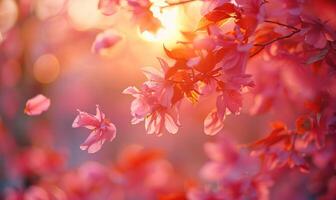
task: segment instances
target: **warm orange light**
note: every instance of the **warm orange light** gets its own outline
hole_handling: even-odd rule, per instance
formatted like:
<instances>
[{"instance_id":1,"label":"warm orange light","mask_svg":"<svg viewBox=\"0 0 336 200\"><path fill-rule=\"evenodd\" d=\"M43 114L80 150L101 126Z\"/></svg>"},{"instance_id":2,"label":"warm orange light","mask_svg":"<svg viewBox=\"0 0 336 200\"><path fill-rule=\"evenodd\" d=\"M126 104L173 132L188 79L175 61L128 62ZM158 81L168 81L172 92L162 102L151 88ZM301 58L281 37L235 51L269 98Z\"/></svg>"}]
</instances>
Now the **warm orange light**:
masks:
<instances>
[{"instance_id":1,"label":"warm orange light","mask_svg":"<svg viewBox=\"0 0 336 200\"><path fill-rule=\"evenodd\" d=\"M152 0L153 4L151 8L151 10L153 13L154 17L158 18L163 26L155 33L149 32L150 31L145 31L141 33L141 37L147 41L156 42L174 43L180 39L182 37L180 32L182 23L182 17L180 8L178 7L179 6L162 9L159 8L168 4L161 0Z\"/></svg>"},{"instance_id":2,"label":"warm orange light","mask_svg":"<svg viewBox=\"0 0 336 200\"><path fill-rule=\"evenodd\" d=\"M44 54L38 58L34 64L33 72L34 74L35 79L40 82L45 84L53 82L58 77L60 69L60 65L58 60L54 55L50 54Z\"/></svg>"}]
</instances>

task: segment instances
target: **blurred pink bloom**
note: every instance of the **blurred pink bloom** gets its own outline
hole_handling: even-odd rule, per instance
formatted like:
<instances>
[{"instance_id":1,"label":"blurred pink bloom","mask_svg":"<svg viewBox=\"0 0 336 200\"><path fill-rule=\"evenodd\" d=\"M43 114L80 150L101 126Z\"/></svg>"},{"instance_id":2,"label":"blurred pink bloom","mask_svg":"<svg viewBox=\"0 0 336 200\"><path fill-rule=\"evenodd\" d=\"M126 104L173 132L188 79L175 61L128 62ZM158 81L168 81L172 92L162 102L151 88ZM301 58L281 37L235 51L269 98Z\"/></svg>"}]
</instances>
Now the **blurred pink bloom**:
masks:
<instances>
[{"instance_id":1,"label":"blurred pink bloom","mask_svg":"<svg viewBox=\"0 0 336 200\"><path fill-rule=\"evenodd\" d=\"M120 0L99 0L98 7L101 12L105 15L111 15L115 14L117 10L117 6L120 4Z\"/></svg>"},{"instance_id":2,"label":"blurred pink bloom","mask_svg":"<svg viewBox=\"0 0 336 200\"><path fill-rule=\"evenodd\" d=\"M189 199L194 200L206 200L214 199L219 200L223 199L234 200L243 199L247 197L250 199L268 199L268 190L272 183L266 173L262 173L262 169L259 160L251 157L242 149L237 148L236 145L226 138L221 138L217 143L206 143L204 147L207 155L210 159L210 161L206 163L200 171L202 178L212 184L201 187L196 187L189 190L188 195Z\"/></svg>"},{"instance_id":3,"label":"blurred pink bloom","mask_svg":"<svg viewBox=\"0 0 336 200\"><path fill-rule=\"evenodd\" d=\"M86 140L80 147L82 150L88 150L88 153L94 153L100 150L102 146L106 140L112 141L115 138L116 134L116 128L114 124L112 123L106 118L104 113L102 113L98 105L96 107L96 115L94 115L78 110L79 113L75 119L72 125L73 128L84 127L92 131L89 136Z\"/></svg>"},{"instance_id":4,"label":"blurred pink bloom","mask_svg":"<svg viewBox=\"0 0 336 200\"><path fill-rule=\"evenodd\" d=\"M164 198L166 194L174 193L179 190L180 178L169 161L164 158L164 152L157 149L146 149L138 145L128 145L118 156L118 160L114 167L115 171L120 175L120 184L127 192L127 193L124 199L163 199L161 200L176 199L174 198Z\"/></svg>"},{"instance_id":5,"label":"blurred pink bloom","mask_svg":"<svg viewBox=\"0 0 336 200\"><path fill-rule=\"evenodd\" d=\"M210 192L208 188L193 188L188 191L187 196L189 200L224 200L226 199L223 194L219 193L221 192L216 192L216 193L211 191Z\"/></svg>"},{"instance_id":6,"label":"blurred pink bloom","mask_svg":"<svg viewBox=\"0 0 336 200\"><path fill-rule=\"evenodd\" d=\"M11 167L8 171L8 174L15 174L21 178L35 176L48 176L59 172L63 170L66 162L66 157L60 153L52 149L33 146L34 147L22 149L21 152L14 154L9 161Z\"/></svg>"},{"instance_id":7,"label":"blurred pink bloom","mask_svg":"<svg viewBox=\"0 0 336 200\"><path fill-rule=\"evenodd\" d=\"M236 147L236 145L229 140L225 138L221 138L218 142L214 143L209 142L204 144L204 149L207 155L211 160L202 167L201 174L206 180L228 182L237 181L248 176L253 176L257 174L260 170L260 166L258 160L249 156L248 153Z\"/></svg>"},{"instance_id":8,"label":"blurred pink bloom","mask_svg":"<svg viewBox=\"0 0 336 200\"><path fill-rule=\"evenodd\" d=\"M94 42L92 46L92 52L96 53L100 53L102 50L107 49L112 47L119 42L122 38L118 33L113 30L109 29L102 32L97 35Z\"/></svg>"},{"instance_id":9,"label":"blurred pink bloom","mask_svg":"<svg viewBox=\"0 0 336 200\"><path fill-rule=\"evenodd\" d=\"M35 115L39 115L43 112L47 110L49 110L48 109L50 105L50 99L41 94L38 95L32 98L27 101L26 106L24 110L24 113L31 116Z\"/></svg>"},{"instance_id":10,"label":"blurred pink bloom","mask_svg":"<svg viewBox=\"0 0 336 200\"><path fill-rule=\"evenodd\" d=\"M13 188L6 188L4 192L5 196L5 200L23 200L24 198L24 193L21 191L19 191Z\"/></svg>"},{"instance_id":11,"label":"blurred pink bloom","mask_svg":"<svg viewBox=\"0 0 336 200\"><path fill-rule=\"evenodd\" d=\"M26 192L24 196L24 199L27 200L33 200L42 199L40 200L44 199L47 200L49 199L49 195L48 194L43 188L37 186L33 186L29 188Z\"/></svg>"}]
</instances>

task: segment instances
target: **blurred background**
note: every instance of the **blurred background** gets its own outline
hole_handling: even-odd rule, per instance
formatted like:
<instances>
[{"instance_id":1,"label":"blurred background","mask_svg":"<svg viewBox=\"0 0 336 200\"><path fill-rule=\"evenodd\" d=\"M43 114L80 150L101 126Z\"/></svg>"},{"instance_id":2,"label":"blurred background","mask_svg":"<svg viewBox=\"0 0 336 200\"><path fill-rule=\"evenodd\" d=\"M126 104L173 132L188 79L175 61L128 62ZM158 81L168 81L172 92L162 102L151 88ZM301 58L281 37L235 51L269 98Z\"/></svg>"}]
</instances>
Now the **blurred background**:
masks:
<instances>
[{"instance_id":1,"label":"blurred background","mask_svg":"<svg viewBox=\"0 0 336 200\"><path fill-rule=\"evenodd\" d=\"M182 37L179 31L192 31L200 15L199 11L201 2L192 3L187 7L183 6L168 8L161 13L157 11L164 27L160 34L147 32L141 33L133 22L130 13L122 9L112 16L104 16L98 9L98 0L44 0L28 1L2 0L0 6L0 25L2 37L0 58L1 66L1 87L0 94L1 120L9 131L21 145L29 145L33 142L37 145L48 145L68 155L68 167L75 167L87 160L98 160L102 162L111 162L120 149L130 144L139 144L146 147L158 147L164 150L170 159L186 173L195 174L204 160L203 143L213 138L203 134L203 120L207 114L213 107L214 98L203 99L197 106L187 102L182 103L181 117L182 127L177 135L166 134L160 137L145 134L144 124L131 125L130 105L132 98L121 93L127 86L140 86L145 79L141 71L142 67L150 66L160 67L156 57L166 58L163 51L163 43L169 48L174 46ZM117 137L112 143L106 143L101 151L92 155L80 150L79 146L87 136L87 131L82 129L72 129L71 125L79 109L94 114L96 104L100 105L103 111L117 127ZM260 133L258 123L263 123L263 117L251 118L243 114L238 121L235 117L228 119L226 129L242 142L246 142L258 137L255 133ZM91 47L96 35L103 30L111 28L121 33L123 39L113 47L98 54L92 53ZM41 92L51 99L51 106L48 112L36 117L27 117L23 112L26 100ZM244 122L245 126L239 126L236 121Z\"/></svg>"},{"instance_id":2,"label":"blurred background","mask_svg":"<svg viewBox=\"0 0 336 200\"><path fill-rule=\"evenodd\" d=\"M140 32L127 9L122 6L114 16L104 16L98 9L98 0L0 0L0 148L2 152L10 150L13 143L21 148L33 146L44 147L54 149L66 156L65 168L76 168L86 161L93 160L103 163L112 163L124 147L135 144L150 148L159 148L182 174L189 176L198 176L198 171L206 159L203 150L203 143L215 139L203 133L203 120L214 106L215 97L202 98L196 106L186 101L181 106L181 127L177 135L165 134L160 137L146 135L143 123L131 126L130 104L133 98L121 93L127 86L140 86L145 79L141 71L142 67L151 66L160 67L156 57L166 58L163 49L163 44L169 48L174 46L176 42L183 39L179 31L194 30L200 15L201 2L196 2L187 6L179 6L165 9L161 13L158 9L152 12L160 19L163 26L159 33ZM96 104L100 105L102 110L117 127L117 138L112 142L107 142L99 152L92 154L79 150L80 144L86 139L88 132L83 129L73 129L71 125L77 114L77 109L94 114ZM242 115L228 117L223 133L243 144L253 141L269 130L269 120L280 118L271 113L259 116L249 116L247 108L251 106L251 100L247 96ZM124 38L113 47L98 54L92 53L91 48L97 34L106 29L116 30ZM51 99L51 108L40 116L30 117L23 113L26 100L40 93ZM5 158L0 157L0 188L2 189L7 185L8 166L3 162ZM331 17L336 13L326 12Z\"/></svg>"}]
</instances>

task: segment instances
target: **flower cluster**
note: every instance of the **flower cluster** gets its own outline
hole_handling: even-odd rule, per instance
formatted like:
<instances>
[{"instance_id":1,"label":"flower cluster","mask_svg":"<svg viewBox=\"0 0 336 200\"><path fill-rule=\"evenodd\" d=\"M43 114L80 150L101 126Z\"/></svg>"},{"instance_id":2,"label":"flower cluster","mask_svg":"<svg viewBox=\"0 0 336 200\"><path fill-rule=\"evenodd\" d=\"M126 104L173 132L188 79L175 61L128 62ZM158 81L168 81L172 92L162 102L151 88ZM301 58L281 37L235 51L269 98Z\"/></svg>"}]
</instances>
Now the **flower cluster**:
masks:
<instances>
[{"instance_id":1,"label":"flower cluster","mask_svg":"<svg viewBox=\"0 0 336 200\"><path fill-rule=\"evenodd\" d=\"M42 148L35 147L34 149L23 152L23 155L18 155L17 158L20 163L20 168L9 169L9 172L14 173L20 172L19 174L21 178L26 180L25 186L21 189L7 188L5 191L4 199L12 200L41 199L45 200L54 199L58 200L79 199L163 199L175 196L183 197L182 180L180 176L159 150L153 149L146 149L137 145L132 145L127 147L120 153L119 158L116 163L106 166L92 161L84 163L76 169L72 170L64 170L62 159L65 157L58 153ZM40 159L36 162L37 156L50 159Z\"/></svg>"}]
</instances>

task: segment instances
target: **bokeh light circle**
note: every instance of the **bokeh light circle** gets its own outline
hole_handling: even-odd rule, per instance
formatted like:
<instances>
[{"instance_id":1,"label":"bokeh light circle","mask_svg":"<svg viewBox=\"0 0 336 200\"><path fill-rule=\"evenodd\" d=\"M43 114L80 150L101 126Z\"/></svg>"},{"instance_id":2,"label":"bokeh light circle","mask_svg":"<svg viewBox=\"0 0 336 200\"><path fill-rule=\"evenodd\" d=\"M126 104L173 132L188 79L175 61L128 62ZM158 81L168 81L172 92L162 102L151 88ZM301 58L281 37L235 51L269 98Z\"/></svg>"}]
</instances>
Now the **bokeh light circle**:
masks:
<instances>
[{"instance_id":1,"label":"bokeh light circle","mask_svg":"<svg viewBox=\"0 0 336 200\"><path fill-rule=\"evenodd\" d=\"M57 58L52 54L44 54L37 59L34 64L33 69L34 76L37 81L41 83L47 84L52 82L55 81L59 74L60 70L60 64Z\"/></svg>"}]
</instances>

